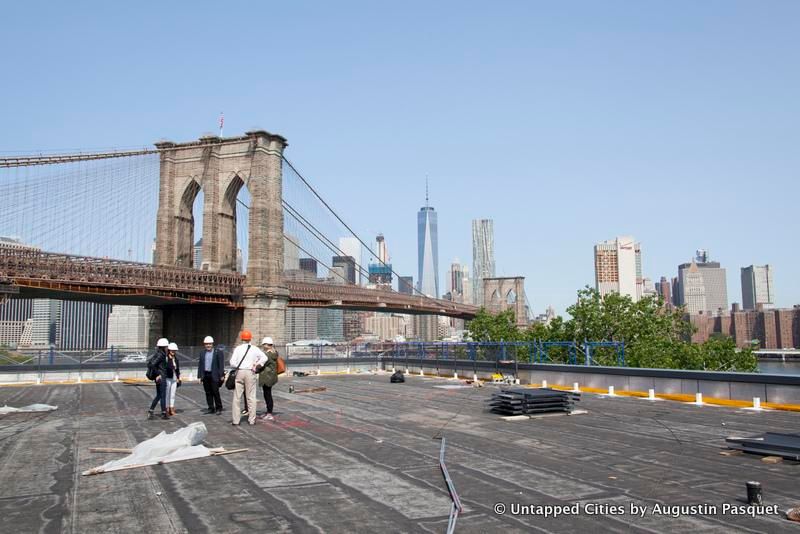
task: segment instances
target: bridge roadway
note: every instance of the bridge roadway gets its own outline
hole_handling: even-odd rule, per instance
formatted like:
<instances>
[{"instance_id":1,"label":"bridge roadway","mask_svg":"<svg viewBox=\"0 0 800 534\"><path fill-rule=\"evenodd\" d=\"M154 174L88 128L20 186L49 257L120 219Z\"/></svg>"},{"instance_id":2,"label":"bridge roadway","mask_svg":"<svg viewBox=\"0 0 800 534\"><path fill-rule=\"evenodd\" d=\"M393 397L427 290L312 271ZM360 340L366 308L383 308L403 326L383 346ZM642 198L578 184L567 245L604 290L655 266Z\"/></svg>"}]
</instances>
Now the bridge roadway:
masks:
<instances>
[{"instance_id":1,"label":"bridge roadway","mask_svg":"<svg viewBox=\"0 0 800 534\"><path fill-rule=\"evenodd\" d=\"M159 306L180 304L223 305L233 308L242 308L246 276L231 272L209 272L186 268L159 266L113 259L58 254L33 250L0 248L0 289L0 295L12 291L22 298L54 298L72 300L86 300L116 304ZM477 307L444 300L342 284L285 280L285 286L289 291L289 307L331 308L415 314L434 314L466 319L474 317Z\"/></svg>"}]
</instances>

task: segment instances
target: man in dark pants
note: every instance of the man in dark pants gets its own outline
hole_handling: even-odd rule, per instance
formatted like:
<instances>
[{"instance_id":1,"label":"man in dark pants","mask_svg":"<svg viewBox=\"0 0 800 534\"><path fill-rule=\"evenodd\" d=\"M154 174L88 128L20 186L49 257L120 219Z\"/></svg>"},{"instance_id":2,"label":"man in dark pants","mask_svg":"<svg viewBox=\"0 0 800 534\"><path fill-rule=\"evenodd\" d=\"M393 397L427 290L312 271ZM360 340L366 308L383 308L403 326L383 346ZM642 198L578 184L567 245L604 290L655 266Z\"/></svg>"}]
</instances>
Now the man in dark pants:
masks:
<instances>
[{"instance_id":1,"label":"man in dark pants","mask_svg":"<svg viewBox=\"0 0 800 534\"><path fill-rule=\"evenodd\" d=\"M222 350L214 347L214 339L210 336L206 336L204 340L204 345L205 349L198 354L198 368L197 375L202 381L205 392L208 408L204 413L209 414L215 413L218 415L222 413L223 409L222 403L219 391L220 382L224 373L224 355Z\"/></svg>"},{"instance_id":2,"label":"man in dark pants","mask_svg":"<svg viewBox=\"0 0 800 534\"><path fill-rule=\"evenodd\" d=\"M160 338L157 342L156 351L148 365L154 367L155 376L154 380L156 388L156 394L151 403L148 413L148 420L154 416L154 410L159 401L161 405L161 415L162 419L168 419L168 415L166 407L167 402L166 393L166 361L167 357L166 352L169 343L166 338Z\"/></svg>"}]
</instances>

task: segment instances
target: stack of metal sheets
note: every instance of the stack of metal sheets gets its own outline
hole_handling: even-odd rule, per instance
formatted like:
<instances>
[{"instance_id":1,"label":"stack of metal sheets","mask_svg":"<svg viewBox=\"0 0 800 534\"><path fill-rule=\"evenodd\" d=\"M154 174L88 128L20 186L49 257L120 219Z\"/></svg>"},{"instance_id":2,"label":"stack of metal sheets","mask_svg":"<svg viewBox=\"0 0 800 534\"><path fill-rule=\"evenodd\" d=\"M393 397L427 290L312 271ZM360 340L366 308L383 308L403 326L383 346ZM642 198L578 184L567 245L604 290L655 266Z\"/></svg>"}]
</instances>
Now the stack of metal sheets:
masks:
<instances>
[{"instance_id":1,"label":"stack of metal sheets","mask_svg":"<svg viewBox=\"0 0 800 534\"><path fill-rule=\"evenodd\" d=\"M796 460L800 461L800 434L788 434L767 432L763 434L750 437L730 437L726 439L729 448L740 450L751 453L766 455L779 456L788 459Z\"/></svg>"},{"instance_id":2,"label":"stack of metal sheets","mask_svg":"<svg viewBox=\"0 0 800 534\"><path fill-rule=\"evenodd\" d=\"M569 413L573 411L575 402L580 400L580 394L568 391L561 391L545 388L538 389L514 388L493 393L491 399L487 401L491 412L506 415L523 415L553 412L560 412Z\"/></svg>"}]
</instances>

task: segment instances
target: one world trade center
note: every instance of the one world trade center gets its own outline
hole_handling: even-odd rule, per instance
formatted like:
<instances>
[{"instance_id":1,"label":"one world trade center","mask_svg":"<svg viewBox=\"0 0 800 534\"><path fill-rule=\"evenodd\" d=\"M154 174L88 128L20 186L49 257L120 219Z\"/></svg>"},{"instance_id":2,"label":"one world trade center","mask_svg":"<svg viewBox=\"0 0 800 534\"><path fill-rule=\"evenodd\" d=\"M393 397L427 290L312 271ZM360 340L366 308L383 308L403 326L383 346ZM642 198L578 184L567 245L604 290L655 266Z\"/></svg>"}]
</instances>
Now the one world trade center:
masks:
<instances>
[{"instance_id":1,"label":"one world trade center","mask_svg":"<svg viewBox=\"0 0 800 534\"><path fill-rule=\"evenodd\" d=\"M418 213L418 290L425 295L438 298L438 242L437 215L433 207L429 207L427 188L426 184L426 204Z\"/></svg>"}]
</instances>

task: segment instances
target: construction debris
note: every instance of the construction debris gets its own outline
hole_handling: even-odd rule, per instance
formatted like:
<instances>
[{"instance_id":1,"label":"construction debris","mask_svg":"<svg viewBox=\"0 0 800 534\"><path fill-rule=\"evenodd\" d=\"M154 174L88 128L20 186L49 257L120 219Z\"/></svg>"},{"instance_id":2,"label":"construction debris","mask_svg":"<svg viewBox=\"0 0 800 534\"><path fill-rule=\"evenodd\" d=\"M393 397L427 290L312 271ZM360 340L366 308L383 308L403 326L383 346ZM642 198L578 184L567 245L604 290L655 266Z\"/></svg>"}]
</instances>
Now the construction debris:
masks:
<instances>
[{"instance_id":1,"label":"construction debris","mask_svg":"<svg viewBox=\"0 0 800 534\"><path fill-rule=\"evenodd\" d=\"M207 436L207 429L203 423L196 422L173 433L162 432L153 438L144 441L131 449L101 448L91 448L91 452L122 453L128 453L128 456L108 462L100 466L83 472L84 476L93 475L154 465L157 465L198 458L243 452L248 449L226 450L222 448L209 449L201 444Z\"/></svg>"},{"instance_id":2,"label":"construction debris","mask_svg":"<svg viewBox=\"0 0 800 534\"><path fill-rule=\"evenodd\" d=\"M580 400L580 393L547 389L534 389L514 388L493 393L491 399L487 401L491 412L507 416L513 416L549 413L571 413L574 409L574 403Z\"/></svg>"},{"instance_id":3,"label":"construction debris","mask_svg":"<svg viewBox=\"0 0 800 534\"><path fill-rule=\"evenodd\" d=\"M47 412L56 410L59 407L45 404L33 404L18 408L11 407L6 405L0 408L0 414L19 413L28 413Z\"/></svg>"},{"instance_id":4,"label":"construction debris","mask_svg":"<svg viewBox=\"0 0 800 534\"><path fill-rule=\"evenodd\" d=\"M776 456L793 460L800 461L800 434L788 434L767 432L763 434L750 437L730 437L725 440L729 448L739 450L750 453L759 454L767 456Z\"/></svg>"}]
</instances>

